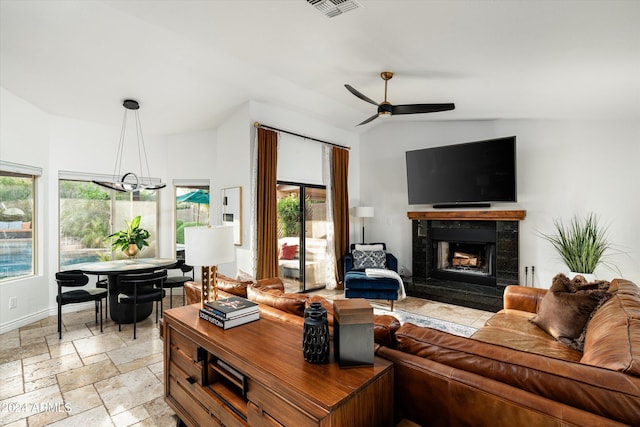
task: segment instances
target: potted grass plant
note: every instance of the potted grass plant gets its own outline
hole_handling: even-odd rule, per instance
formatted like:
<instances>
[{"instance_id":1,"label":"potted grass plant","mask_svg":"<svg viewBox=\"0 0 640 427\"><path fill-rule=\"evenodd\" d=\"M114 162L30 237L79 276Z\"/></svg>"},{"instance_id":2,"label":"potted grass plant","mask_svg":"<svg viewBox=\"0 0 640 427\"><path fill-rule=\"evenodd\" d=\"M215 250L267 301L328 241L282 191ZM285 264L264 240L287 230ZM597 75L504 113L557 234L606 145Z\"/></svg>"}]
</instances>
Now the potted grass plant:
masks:
<instances>
[{"instance_id":1,"label":"potted grass plant","mask_svg":"<svg viewBox=\"0 0 640 427\"><path fill-rule=\"evenodd\" d=\"M561 258L569 269L572 275L580 274L590 281L594 279L594 271L599 264L603 263L604 254L612 248L607 236L607 228L600 226L597 216L591 213L580 219L576 214L566 226L560 219L554 220L555 234L541 234L541 237L550 242L557 251Z\"/></svg>"},{"instance_id":2,"label":"potted grass plant","mask_svg":"<svg viewBox=\"0 0 640 427\"><path fill-rule=\"evenodd\" d=\"M112 239L112 251L119 249L126 255L130 257L135 257L145 246L149 246L148 240L150 236L149 231L140 227L141 216L136 216L129 222L125 220L126 228L110 235L107 237Z\"/></svg>"}]
</instances>

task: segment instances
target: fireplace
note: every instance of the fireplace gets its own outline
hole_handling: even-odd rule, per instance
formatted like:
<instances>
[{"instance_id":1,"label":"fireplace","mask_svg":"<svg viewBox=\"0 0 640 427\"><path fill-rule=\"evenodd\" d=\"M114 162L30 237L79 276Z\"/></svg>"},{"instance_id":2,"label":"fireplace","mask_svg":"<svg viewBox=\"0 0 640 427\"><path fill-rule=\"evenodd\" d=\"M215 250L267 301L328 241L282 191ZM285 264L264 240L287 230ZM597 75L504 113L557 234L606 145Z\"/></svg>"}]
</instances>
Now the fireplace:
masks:
<instances>
[{"instance_id":1,"label":"fireplace","mask_svg":"<svg viewBox=\"0 0 640 427\"><path fill-rule=\"evenodd\" d=\"M468 221L464 224L458 221L432 221L429 225L431 229L430 238L430 255L431 277L438 279L472 283L492 285L496 283L495 268L495 245L496 239L495 222L473 222Z\"/></svg>"},{"instance_id":2,"label":"fireplace","mask_svg":"<svg viewBox=\"0 0 640 427\"><path fill-rule=\"evenodd\" d=\"M408 295L491 311L497 311L502 308L502 297L505 286L518 283L518 221L524 218L524 211L466 211L462 212L409 212L409 218L413 220L413 277L407 288ZM507 213L514 213L515 219Z\"/></svg>"}]
</instances>

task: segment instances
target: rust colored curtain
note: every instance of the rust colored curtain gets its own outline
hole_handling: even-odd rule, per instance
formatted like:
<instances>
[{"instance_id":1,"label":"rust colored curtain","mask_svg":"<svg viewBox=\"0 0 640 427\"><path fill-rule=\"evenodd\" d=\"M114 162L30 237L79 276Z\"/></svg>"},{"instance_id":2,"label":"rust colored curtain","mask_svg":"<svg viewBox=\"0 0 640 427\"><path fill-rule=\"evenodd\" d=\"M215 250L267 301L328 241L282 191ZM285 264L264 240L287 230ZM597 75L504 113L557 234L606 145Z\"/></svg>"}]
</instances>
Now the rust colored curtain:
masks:
<instances>
[{"instance_id":1,"label":"rust colored curtain","mask_svg":"<svg viewBox=\"0 0 640 427\"><path fill-rule=\"evenodd\" d=\"M257 201L256 206L257 212L256 273L256 279L278 277L277 239L277 199L276 195L277 175L277 133L270 130L259 128L257 140L258 157L257 162Z\"/></svg>"},{"instance_id":2,"label":"rust colored curtain","mask_svg":"<svg viewBox=\"0 0 640 427\"><path fill-rule=\"evenodd\" d=\"M332 151L332 174L334 213L334 242L335 250L337 289L343 289L344 275L344 257L349 248L349 209L348 186L348 176L349 150L334 147Z\"/></svg>"}]
</instances>

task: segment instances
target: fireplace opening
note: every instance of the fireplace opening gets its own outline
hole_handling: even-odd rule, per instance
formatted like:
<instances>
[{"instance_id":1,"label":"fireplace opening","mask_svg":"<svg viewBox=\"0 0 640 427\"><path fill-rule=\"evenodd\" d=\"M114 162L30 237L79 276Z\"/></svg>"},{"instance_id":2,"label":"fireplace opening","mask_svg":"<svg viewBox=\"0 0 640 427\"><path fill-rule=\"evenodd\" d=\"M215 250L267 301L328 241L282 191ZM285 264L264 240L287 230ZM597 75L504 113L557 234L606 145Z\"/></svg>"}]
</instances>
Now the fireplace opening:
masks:
<instances>
[{"instance_id":1,"label":"fireplace opening","mask_svg":"<svg viewBox=\"0 0 640 427\"><path fill-rule=\"evenodd\" d=\"M495 253L493 244L460 242L438 241L436 244L436 270L485 276L494 276L493 268Z\"/></svg>"},{"instance_id":2,"label":"fireplace opening","mask_svg":"<svg viewBox=\"0 0 640 427\"><path fill-rule=\"evenodd\" d=\"M495 224L487 222L459 222L451 221L447 222L433 221L430 238L431 248L431 259L429 264L431 267L427 277L457 282L492 286L496 284L496 239Z\"/></svg>"}]
</instances>

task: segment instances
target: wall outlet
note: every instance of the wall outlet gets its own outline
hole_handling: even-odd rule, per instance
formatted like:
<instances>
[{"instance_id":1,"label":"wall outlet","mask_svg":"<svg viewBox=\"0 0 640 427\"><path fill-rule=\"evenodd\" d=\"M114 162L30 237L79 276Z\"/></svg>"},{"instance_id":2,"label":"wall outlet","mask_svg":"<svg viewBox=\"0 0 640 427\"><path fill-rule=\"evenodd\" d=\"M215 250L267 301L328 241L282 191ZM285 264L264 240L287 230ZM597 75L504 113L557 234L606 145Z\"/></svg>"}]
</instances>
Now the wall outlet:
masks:
<instances>
[{"instance_id":1,"label":"wall outlet","mask_svg":"<svg viewBox=\"0 0 640 427\"><path fill-rule=\"evenodd\" d=\"M17 297L14 296L9 298L9 309L13 309L17 308Z\"/></svg>"}]
</instances>

